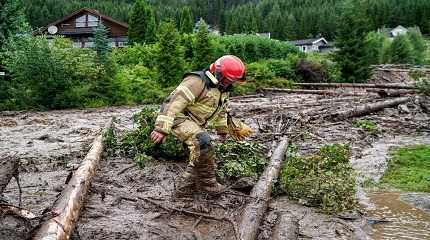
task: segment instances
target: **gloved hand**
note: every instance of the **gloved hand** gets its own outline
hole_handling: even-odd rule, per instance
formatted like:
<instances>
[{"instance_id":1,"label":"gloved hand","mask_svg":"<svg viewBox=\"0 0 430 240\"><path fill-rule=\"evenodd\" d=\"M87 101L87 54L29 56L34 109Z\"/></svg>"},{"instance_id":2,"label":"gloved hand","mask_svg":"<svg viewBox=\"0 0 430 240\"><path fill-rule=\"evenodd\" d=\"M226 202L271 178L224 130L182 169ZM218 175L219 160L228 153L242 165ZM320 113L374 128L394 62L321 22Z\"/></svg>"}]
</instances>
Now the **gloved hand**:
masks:
<instances>
[{"instance_id":1,"label":"gloved hand","mask_svg":"<svg viewBox=\"0 0 430 240\"><path fill-rule=\"evenodd\" d=\"M249 126L230 117L227 119L229 133L232 138L237 141L241 141L245 139L247 137L251 135L253 131L252 130Z\"/></svg>"}]
</instances>

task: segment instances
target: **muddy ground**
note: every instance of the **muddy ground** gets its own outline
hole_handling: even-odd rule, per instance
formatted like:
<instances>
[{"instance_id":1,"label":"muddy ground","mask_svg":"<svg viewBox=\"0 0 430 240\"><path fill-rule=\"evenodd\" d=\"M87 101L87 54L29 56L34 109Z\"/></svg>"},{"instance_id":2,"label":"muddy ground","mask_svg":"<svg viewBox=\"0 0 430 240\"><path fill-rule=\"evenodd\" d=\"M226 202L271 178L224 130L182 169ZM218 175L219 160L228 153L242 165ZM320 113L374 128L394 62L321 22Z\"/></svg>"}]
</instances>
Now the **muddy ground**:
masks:
<instances>
[{"instance_id":1,"label":"muddy ground","mask_svg":"<svg viewBox=\"0 0 430 240\"><path fill-rule=\"evenodd\" d=\"M142 170L130 158L107 157L101 165L74 234L75 239L235 239L234 227L247 200L246 193L236 191L216 197L203 196L199 194L183 197L174 196L176 179L185 166L183 162L172 159L168 161L152 161ZM292 143L298 146L302 154L312 153L327 143L348 143L352 146L353 163L361 179L376 178L385 169L386 161L379 164L366 157L376 141L403 136L413 139L430 139L430 116L420 104L420 98L415 98L409 103L358 118L341 121L330 119L330 113L360 104L382 100L375 96L335 97L316 95L292 94L267 94L253 97L234 99L231 107L234 115L242 118L256 130L252 139L271 147L282 134L289 134ZM23 188L23 207L30 210L37 215L41 215L44 209L50 206L64 186L64 182L70 171L78 165L89 148L91 142L108 119L113 116L118 117L117 133L132 128L131 115L141 107L120 107L99 109L22 113L9 111L0 115L0 154L12 156L21 160L21 184ZM282 195L271 200L269 210L260 230L259 239L270 239L279 229L290 228L298 239L366 239L371 232L365 210L345 213L340 216L329 216L318 213L317 209L302 205ZM378 131L372 134L354 126L353 120L366 119L376 123ZM6 190L5 198L11 203L17 204L17 185L13 180ZM214 220L178 211L183 210L212 215L224 219Z\"/></svg>"}]
</instances>

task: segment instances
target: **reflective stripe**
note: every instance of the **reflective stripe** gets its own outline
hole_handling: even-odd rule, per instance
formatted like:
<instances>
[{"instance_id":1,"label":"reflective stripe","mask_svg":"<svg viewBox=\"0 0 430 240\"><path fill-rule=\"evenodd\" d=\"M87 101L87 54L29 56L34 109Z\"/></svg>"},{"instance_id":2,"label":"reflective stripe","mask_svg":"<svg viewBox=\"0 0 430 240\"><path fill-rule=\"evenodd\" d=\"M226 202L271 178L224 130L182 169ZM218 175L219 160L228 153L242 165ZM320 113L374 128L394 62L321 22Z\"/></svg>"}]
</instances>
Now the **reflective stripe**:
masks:
<instances>
[{"instance_id":1,"label":"reflective stripe","mask_svg":"<svg viewBox=\"0 0 430 240\"><path fill-rule=\"evenodd\" d=\"M159 122L160 121L168 123L170 125L172 125L174 120L174 118L172 117L167 116L163 115L158 115L157 120L156 118L156 122Z\"/></svg>"},{"instance_id":2,"label":"reflective stripe","mask_svg":"<svg viewBox=\"0 0 430 240\"><path fill-rule=\"evenodd\" d=\"M217 109L200 103L195 103L194 106L198 108L198 109L210 114L214 112Z\"/></svg>"},{"instance_id":3,"label":"reflective stripe","mask_svg":"<svg viewBox=\"0 0 430 240\"><path fill-rule=\"evenodd\" d=\"M189 101L193 102L195 99L195 97L193 93L185 86L179 85L177 88L177 90L182 91L186 97L187 97Z\"/></svg>"},{"instance_id":4,"label":"reflective stripe","mask_svg":"<svg viewBox=\"0 0 430 240\"><path fill-rule=\"evenodd\" d=\"M227 120L225 119L223 119L219 121L215 121L213 124L214 127L218 127L227 126Z\"/></svg>"}]
</instances>

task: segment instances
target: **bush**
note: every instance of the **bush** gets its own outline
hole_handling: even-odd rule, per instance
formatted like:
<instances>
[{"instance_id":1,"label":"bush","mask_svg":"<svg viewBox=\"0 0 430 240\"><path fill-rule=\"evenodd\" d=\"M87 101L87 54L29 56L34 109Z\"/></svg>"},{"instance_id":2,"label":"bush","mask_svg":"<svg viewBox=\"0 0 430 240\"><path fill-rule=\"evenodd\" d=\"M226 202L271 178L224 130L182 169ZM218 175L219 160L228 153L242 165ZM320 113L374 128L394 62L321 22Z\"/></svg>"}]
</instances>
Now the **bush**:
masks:
<instances>
[{"instance_id":1,"label":"bush","mask_svg":"<svg viewBox=\"0 0 430 240\"><path fill-rule=\"evenodd\" d=\"M336 145L327 145L322 147L317 154L309 156L293 156L288 158L284 164L281 174L281 180L282 186L287 195L295 199L300 199L311 205L320 207L323 212L328 213L336 213L353 208L356 204L355 193L356 195L356 183L353 170L351 164L349 163L350 153L349 147L335 144Z\"/></svg>"},{"instance_id":2,"label":"bush","mask_svg":"<svg viewBox=\"0 0 430 240\"><path fill-rule=\"evenodd\" d=\"M222 179L226 178L230 178L237 179L241 177L258 177L264 170L267 163L267 158L263 155L264 145L259 144L251 142L244 141L240 142L236 142L232 140L229 140L223 143L219 142L215 142L215 147L217 155L220 160L217 172L218 176Z\"/></svg>"},{"instance_id":3,"label":"bush","mask_svg":"<svg viewBox=\"0 0 430 240\"><path fill-rule=\"evenodd\" d=\"M141 64L136 64L138 65L124 67L119 71L116 76L114 82L117 87L116 96L121 104L132 104L139 103L137 104L148 103L160 103L167 96L171 89L172 88L166 88L162 89L160 85L156 81L157 77L157 73L149 69Z\"/></svg>"},{"instance_id":4,"label":"bush","mask_svg":"<svg viewBox=\"0 0 430 240\"><path fill-rule=\"evenodd\" d=\"M288 43L262 37L254 35L226 35L228 36L217 37L213 36L215 49L216 58L226 54L232 54L237 56L243 60L248 63L258 61L264 59L285 59L291 54L300 55L304 56L298 49L298 48Z\"/></svg>"},{"instance_id":5,"label":"bush","mask_svg":"<svg viewBox=\"0 0 430 240\"><path fill-rule=\"evenodd\" d=\"M144 156L151 156L156 157L181 159L185 157L185 152L181 143L172 135L167 136L166 140L161 144L156 144L151 141L149 136L153 129L157 114L155 110L150 108L143 108L140 112L134 115L133 119L136 124L136 130L128 132L120 141L120 150L122 154L139 159L139 162L143 162L147 160Z\"/></svg>"}]
</instances>

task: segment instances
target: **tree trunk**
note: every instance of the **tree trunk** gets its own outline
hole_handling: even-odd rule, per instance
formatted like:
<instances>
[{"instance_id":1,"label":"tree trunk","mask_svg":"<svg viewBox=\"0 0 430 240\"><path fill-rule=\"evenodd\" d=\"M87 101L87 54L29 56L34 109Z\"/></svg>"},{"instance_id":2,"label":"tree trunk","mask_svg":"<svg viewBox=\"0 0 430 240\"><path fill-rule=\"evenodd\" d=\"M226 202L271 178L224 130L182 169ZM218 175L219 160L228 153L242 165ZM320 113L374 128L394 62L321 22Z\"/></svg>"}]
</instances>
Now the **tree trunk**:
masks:
<instances>
[{"instance_id":1,"label":"tree trunk","mask_svg":"<svg viewBox=\"0 0 430 240\"><path fill-rule=\"evenodd\" d=\"M0 158L0 194L1 196L9 183L12 177L17 175L19 166L19 159L14 156L8 156Z\"/></svg>"},{"instance_id":2,"label":"tree trunk","mask_svg":"<svg viewBox=\"0 0 430 240\"><path fill-rule=\"evenodd\" d=\"M412 99L409 97L399 97L401 98L396 98L383 101L381 101L374 103L369 103L355 107L351 109L333 113L334 114L330 114L330 117L336 119L341 120L353 117L356 117L364 115L381 110L385 108L392 107L409 102Z\"/></svg>"},{"instance_id":3,"label":"tree trunk","mask_svg":"<svg viewBox=\"0 0 430 240\"><path fill-rule=\"evenodd\" d=\"M271 88L264 88L262 89L263 91L274 92L294 93L301 94L315 94L320 95L339 96L362 96L367 95L366 92L337 92L330 90L319 90L299 89L291 89Z\"/></svg>"},{"instance_id":4,"label":"tree trunk","mask_svg":"<svg viewBox=\"0 0 430 240\"><path fill-rule=\"evenodd\" d=\"M344 83L294 83L295 86L306 87L314 87L335 88L377 88L396 89L416 89L416 87L411 85L399 84L364 84Z\"/></svg>"},{"instance_id":5,"label":"tree trunk","mask_svg":"<svg viewBox=\"0 0 430 240\"><path fill-rule=\"evenodd\" d=\"M92 181L94 177L104 149L103 138L103 134L99 134L93 142L90 150L82 162L80 166L73 175L68 184L54 204L50 211L57 216L52 218L41 224L40 228L35 233L33 237L34 240L64 240L69 239L70 235L74 229L76 221L78 220L84 201L87 195ZM112 118L107 124L103 132L107 131L112 125Z\"/></svg>"},{"instance_id":6,"label":"tree trunk","mask_svg":"<svg viewBox=\"0 0 430 240\"><path fill-rule=\"evenodd\" d=\"M288 140L285 136L278 145L278 146L273 153L270 162L268 166L251 192L250 196L253 197L251 201L245 208L242 215L241 221L239 225L239 234L241 240L251 240L256 238L258 229L260 225L261 220L268 206L268 202L270 197L272 187L274 182L278 177L280 170L282 161L284 160L288 145Z\"/></svg>"}]
</instances>

